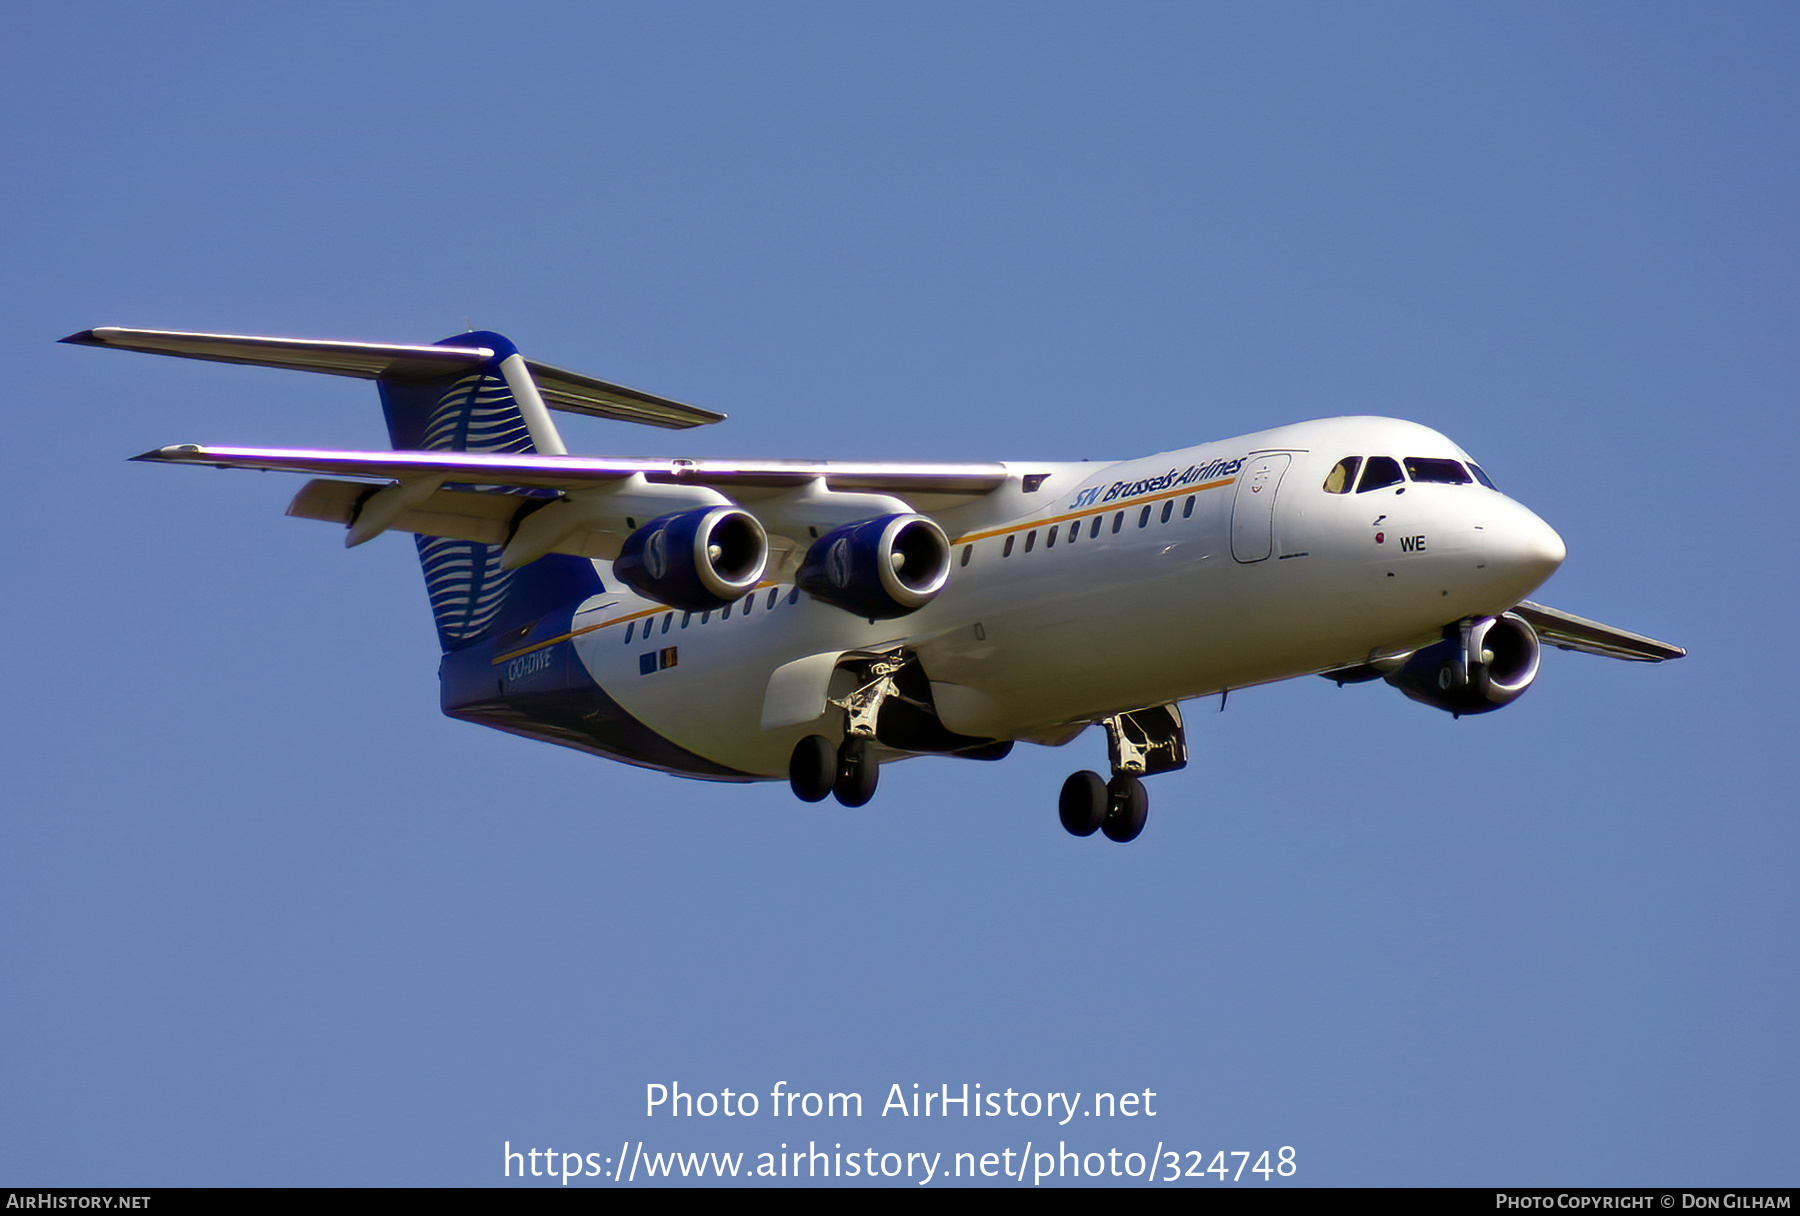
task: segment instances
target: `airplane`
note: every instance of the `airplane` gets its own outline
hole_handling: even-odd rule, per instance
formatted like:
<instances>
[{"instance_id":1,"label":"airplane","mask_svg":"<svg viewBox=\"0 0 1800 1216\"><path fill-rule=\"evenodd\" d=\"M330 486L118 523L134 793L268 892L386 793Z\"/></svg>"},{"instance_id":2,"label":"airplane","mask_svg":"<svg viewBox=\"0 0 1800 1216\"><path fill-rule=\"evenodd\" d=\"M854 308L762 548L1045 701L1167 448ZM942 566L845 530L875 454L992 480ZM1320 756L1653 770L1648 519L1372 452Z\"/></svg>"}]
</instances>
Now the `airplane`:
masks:
<instances>
[{"instance_id":1,"label":"airplane","mask_svg":"<svg viewBox=\"0 0 1800 1216\"><path fill-rule=\"evenodd\" d=\"M786 780L799 799L865 806L875 793L881 764L921 754L999 761L1020 741L1060 747L1096 723L1106 732L1110 773L1074 772L1058 794L1059 821L1070 834L1130 842L1144 830L1150 802L1142 779L1184 768L1189 756L1180 702L1310 674L1347 684L1381 680L1414 700L1461 717L1508 706L1536 680L1542 644L1614 658L1657 663L1685 650L1527 600L1566 557L1562 539L1447 437L1416 423L1379 417L1324 418L1124 461L948 463L612 458L569 455L550 416L552 409L678 430L722 421L723 415L527 359L501 334L474 330L423 346L98 327L62 342L376 380L394 450L352 451L168 445L134 460L314 474L288 505L288 515L344 525L348 547L390 531L413 533L441 645L440 705L447 716L683 777L732 782Z\"/></svg>"}]
</instances>

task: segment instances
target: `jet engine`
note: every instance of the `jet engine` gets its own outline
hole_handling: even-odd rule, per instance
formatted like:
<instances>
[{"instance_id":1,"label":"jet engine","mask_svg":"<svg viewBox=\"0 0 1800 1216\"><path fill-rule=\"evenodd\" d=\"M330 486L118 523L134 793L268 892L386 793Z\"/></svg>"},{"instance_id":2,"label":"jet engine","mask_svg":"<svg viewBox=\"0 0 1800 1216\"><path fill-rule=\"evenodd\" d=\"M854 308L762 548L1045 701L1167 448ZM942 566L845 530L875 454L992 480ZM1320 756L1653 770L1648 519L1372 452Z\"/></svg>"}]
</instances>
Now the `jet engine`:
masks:
<instances>
[{"instance_id":1,"label":"jet engine","mask_svg":"<svg viewBox=\"0 0 1800 1216\"><path fill-rule=\"evenodd\" d=\"M950 574L951 544L941 527L930 518L916 514L891 514L847 524L828 532L810 547L796 577L798 585L815 598L870 620L889 619L906 615L925 605L941 591Z\"/></svg>"},{"instance_id":2,"label":"jet engine","mask_svg":"<svg viewBox=\"0 0 1800 1216\"><path fill-rule=\"evenodd\" d=\"M1510 703L1528 688L1536 676L1540 660L1540 643L1534 630L1524 619L1510 612L1499 616L1462 621L1446 630L1445 640L1415 652L1381 678L1410 698L1457 715L1486 713Z\"/></svg>"},{"instance_id":3,"label":"jet engine","mask_svg":"<svg viewBox=\"0 0 1800 1216\"><path fill-rule=\"evenodd\" d=\"M655 518L628 535L612 568L619 579L644 596L683 610L702 611L718 608L752 591L763 577L768 555L768 539L759 521L747 511L730 505L691 509Z\"/></svg>"}]
</instances>

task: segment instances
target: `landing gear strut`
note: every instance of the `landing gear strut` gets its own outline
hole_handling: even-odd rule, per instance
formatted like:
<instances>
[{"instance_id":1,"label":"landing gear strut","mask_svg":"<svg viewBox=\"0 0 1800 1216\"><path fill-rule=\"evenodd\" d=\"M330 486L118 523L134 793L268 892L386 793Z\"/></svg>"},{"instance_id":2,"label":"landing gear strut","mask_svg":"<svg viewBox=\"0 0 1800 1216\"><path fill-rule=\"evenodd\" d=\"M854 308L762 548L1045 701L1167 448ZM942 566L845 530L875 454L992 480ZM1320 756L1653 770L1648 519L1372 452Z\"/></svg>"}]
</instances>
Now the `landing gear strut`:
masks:
<instances>
[{"instance_id":1,"label":"landing gear strut","mask_svg":"<svg viewBox=\"0 0 1800 1216\"><path fill-rule=\"evenodd\" d=\"M853 808L867 804L875 793L879 776L879 767L873 753L882 706L891 697L901 697L895 678L910 660L903 653L875 658L868 664L868 680L842 700L832 699L831 703L846 712L846 735L837 752L837 767L832 792L842 805Z\"/></svg>"},{"instance_id":2,"label":"landing gear strut","mask_svg":"<svg viewBox=\"0 0 1800 1216\"><path fill-rule=\"evenodd\" d=\"M846 807L855 808L867 804L875 793L879 775L879 767L872 754L873 748L870 741L854 737L847 737L837 751L837 770L832 791L839 803Z\"/></svg>"},{"instance_id":3,"label":"landing gear strut","mask_svg":"<svg viewBox=\"0 0 1800 1216\"><path fill-rule=\"evenodd\" d=\"M1084 771L1073 774L1064 783L1059 800L1059 817L1065 829L1077 836L1090 836L1098 829L1115 842L1124 843L1136 839L1148 821L1149 797L1140 777L1181 769L1188 763L1185 733L1179 710L1172 704L1111 716L1101 721L1107 733L1111 780L1104 782L1096 772Z\"/></svg>"}]
</instances>

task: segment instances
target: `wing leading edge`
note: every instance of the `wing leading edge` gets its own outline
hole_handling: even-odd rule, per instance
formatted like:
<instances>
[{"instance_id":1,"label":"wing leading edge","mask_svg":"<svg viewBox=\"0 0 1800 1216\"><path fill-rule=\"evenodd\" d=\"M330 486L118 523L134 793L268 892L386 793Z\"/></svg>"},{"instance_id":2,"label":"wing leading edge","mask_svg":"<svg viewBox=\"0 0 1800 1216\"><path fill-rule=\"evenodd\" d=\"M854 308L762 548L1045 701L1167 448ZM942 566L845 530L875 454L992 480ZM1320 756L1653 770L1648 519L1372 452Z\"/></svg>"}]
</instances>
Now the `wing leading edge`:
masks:
<instances>
[{"instance_id":1,"label":"wing leading edge","mask_svg":"<svg viewBox=\"0 0 1800 1216\"><path fill-rule=\"evenodd\" d=\"M402 451L378 452L220 447L176 445L145 452L133 460L267 471L303 472L396 480L430 476L462 483L572 491L597 488L638 475L655 484L774 490L805 486L822 478L831 490L917 495L980 496L1004 485L1009 475L1005 465L994 462L966 463L841 462L833 461L605 458L501 453Z\"/></svg>"}]
</instances>

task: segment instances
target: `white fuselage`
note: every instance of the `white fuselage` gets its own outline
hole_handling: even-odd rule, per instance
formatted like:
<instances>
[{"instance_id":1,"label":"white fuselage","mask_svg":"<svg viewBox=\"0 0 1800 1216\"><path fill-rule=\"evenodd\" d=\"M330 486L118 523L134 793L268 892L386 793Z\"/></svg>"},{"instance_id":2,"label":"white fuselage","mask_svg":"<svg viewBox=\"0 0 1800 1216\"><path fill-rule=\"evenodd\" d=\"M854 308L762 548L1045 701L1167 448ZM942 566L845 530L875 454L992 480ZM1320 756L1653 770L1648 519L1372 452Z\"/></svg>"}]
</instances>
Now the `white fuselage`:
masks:
<instances>
[{"instance_id":1,"label":"white fuselage","mask_svg":"<svg viewBox=\"0 0 1800 1216\"><path fill-rule=\"evenodd\" d=\"M1319 420L1120 463L1011 464L1007 486L938 518L955 543L951 580L935 601L899 620L870 622L772 583L725 611L684 614L620 589L584 602L571 625L578 656L592 678L638 721L684 748L742 773L782 777L796 741L805 734L841 735L843 715L830 710L814 721L765 731L761 722L771 671L812 654L905 647L920 656L945 727L968 736L1060 743L1102 716L1357 664L1432 643L1452 621L1507 611L1543 582L1564 557L1557 534L1523 506L1484 485L1408 481L1367 492L1330 493L1323 487L1334 465L1347 456L1470 459L1444 436L1411 422L1363 417ZM677 653L648 670L642 655L669 648Z\"/></svg>"}]
</instances>

